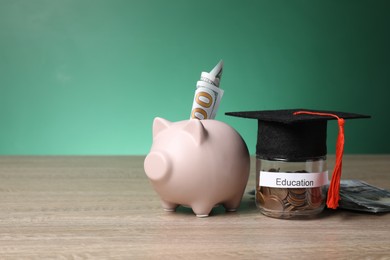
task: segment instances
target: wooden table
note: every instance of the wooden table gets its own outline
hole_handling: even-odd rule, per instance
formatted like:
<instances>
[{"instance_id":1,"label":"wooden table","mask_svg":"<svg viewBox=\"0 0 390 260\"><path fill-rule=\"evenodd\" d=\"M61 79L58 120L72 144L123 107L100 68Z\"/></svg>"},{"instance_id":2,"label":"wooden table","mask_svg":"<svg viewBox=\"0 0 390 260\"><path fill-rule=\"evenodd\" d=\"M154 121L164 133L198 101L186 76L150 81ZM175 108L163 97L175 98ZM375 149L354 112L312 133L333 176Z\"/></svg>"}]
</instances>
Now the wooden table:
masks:
<instances>
[{"instance_id":1,"label":"wooden table","mask_svg":"<svg viewBox=\"0 0 390 260\"><path fill-rule=\"evenodd\" d=\"M247 192L253 188L255 180L253 166L249 183L238 212L226 214L223 208L215 208L209 218L196 218L190 209L180 207L176 213L165 212L161 209L159 199L151 187L143 170L143 157L14 157L2 156L0 160L0 259L202 259L267 259L359 259L363 258L376 259L390 259L390 214L366 214L340 210L334 211L326 210L317 218L309 220L282 220L265 217L258 212L253 199ZM390 155L345 155L343 177L364 180L374 185L390 189ZM331 170L333 158L327 159Z\"/></svg>"}]
</instances>

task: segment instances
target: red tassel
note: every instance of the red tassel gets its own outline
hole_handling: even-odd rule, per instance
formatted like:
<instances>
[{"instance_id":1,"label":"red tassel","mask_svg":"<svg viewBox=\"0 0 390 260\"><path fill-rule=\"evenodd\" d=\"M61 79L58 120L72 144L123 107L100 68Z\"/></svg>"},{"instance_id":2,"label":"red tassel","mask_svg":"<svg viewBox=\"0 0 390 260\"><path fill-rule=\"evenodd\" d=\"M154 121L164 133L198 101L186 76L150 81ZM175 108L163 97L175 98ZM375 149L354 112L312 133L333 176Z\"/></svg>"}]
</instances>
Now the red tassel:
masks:
<instances>
[{"instance_id":1,"label":"red tassel","mask_svg":"<svg viewBox=\"0 0 390 260\"><path fill-rule=\"evenodd\" d=\"M332 176L328 191L327 204L328 208L336 209L338 207L338 203L340 199L339 193L340 187L340 183L342 168L342 160L344 148L344 119L340 118L336 118L338 119L339 131L337 140L336 145L336 156L335 167Z\"/></svg>"},{"instance_id":2,"label":"red tassel","mask_svg":"<svg viewBox=\"0 0 390 260\"><path fill-rule=\"evenodd\" d=\"M342 161L344 149L344 119L340 118L335 114L315 112L305 111L299 111L294 113L294 115L302 114L306 114L324 116L329 116L337 118L338 122L339 130L336 145L336 157L335 166L333 171L331 180L328 191L327 200L327 207L330 208L335 209L338 207L340 198L339 192L340 188L340 183L342 171Z\"/></svg>"}]
</instances>

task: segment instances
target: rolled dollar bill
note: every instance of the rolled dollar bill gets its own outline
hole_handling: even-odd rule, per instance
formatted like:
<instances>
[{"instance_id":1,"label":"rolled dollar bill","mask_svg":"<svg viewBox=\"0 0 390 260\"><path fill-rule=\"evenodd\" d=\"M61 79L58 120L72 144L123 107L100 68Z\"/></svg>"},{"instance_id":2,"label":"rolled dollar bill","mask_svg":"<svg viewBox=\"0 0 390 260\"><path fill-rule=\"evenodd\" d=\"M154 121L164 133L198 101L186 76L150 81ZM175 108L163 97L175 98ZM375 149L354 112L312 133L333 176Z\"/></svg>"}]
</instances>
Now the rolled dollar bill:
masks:
<instances>
[{"instance_id":1,"label":"rolled dollar bill","mask_svg":"<svg viewBox=\"0 0 390 260\"><path fill-rule=\"evenodd\" d=\"M198 81L192 108L191 118L200 120L205 119L214 119L216 115L223 93L223 90L209 83L202 81Z\"/></svg>"},{"instance_id":2,"label":"rolled dollar bill","mask_svg":"<svg viewBox=\"0 0 390 260\"><path fill-rule=\"evenodd\" d=\"M219 84L222 76L223 68L223 61L221 60L209 73L207 72L203 72L202 71L200 80L203 81L207 82L214 85L215 86L219 87Z\"/></svg>"},{"instance_id":3,"label":"rolled dollar bill","mask_svg":"<svg viewBox=\"0 0 390 260\"><path fill-rule=\"evenodd\" d=\"M223 90L219 88L223 67L223 61L221 60L212 70L211 72L202 72L200 81L197 82L195 94L190 119L197 119L201 120L206 119L214 119L216 115L223 93Z\"/></svg>"},{"instance_id":4,"label":"rolled dollar bill","mask_svg":"<svg viewBox=\"0 0 390 260\"><path fill-rule=\"evenodd\" d=\"M207 72L202 72L201 75L200 81L201 79L201 81L209 83L217 87L219 87L219 79L217 78L213 75Z\"/></svg>"}]
</instances>

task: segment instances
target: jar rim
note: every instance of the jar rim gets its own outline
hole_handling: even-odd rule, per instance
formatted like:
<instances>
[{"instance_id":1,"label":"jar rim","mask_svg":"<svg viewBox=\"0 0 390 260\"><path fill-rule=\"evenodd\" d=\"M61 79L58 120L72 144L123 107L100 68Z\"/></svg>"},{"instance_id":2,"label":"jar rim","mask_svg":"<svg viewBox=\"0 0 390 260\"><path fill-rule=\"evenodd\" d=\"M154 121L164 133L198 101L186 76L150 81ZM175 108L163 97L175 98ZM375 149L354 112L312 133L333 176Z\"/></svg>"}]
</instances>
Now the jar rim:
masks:
<instances>
[{"instance_id":1,"label":"jar rim","mask_svg":"<svg viewBox=\"0 0 390 260\"><path fill-rule=\"evenodd\" d=\"M290 159L292 158L286 158L268 157L261 155L256 155L256 159L258 159L270 161L274 161L289 162L301 162L318 161L323 160L324 162L327 158L326 155L322 156L313 157L303 158L296 158Z\"/></svg>"}]
</instances>

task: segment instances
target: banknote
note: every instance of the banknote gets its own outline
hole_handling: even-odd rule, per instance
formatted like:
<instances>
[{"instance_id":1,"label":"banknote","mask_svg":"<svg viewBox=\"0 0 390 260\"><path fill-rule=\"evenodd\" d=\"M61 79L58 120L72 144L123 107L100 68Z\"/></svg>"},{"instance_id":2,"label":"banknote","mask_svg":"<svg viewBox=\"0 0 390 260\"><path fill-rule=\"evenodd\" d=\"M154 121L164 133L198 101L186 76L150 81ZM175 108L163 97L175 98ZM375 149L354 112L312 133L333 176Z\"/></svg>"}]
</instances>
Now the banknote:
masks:
<instances>
[{"instance_id":1,"label":"banknote","mask_svg":"<svg viewBox=\"0 0 390 260\"><path fill-rule=\"evenodd\" d=\"M218 110L219 105L223 94L223 90L219 88L221 78L223 69L223 63L222 59L210 72L202 72L200 80L197 82L196 87L190 119L197 119L201 120L206 119L214 119Z\"/></svg>"},{"instance_id":2,"label":"banknote","mask_svg":"<svg viewBox=\"0 0 390 260\"><path fill-rule=\"evenodd\" d=\"M386 212L390 212L390 192L386 190L369 184L363 181L359 180L341 180L340 187L340 198L339 208L360 211L377 213Z\"/></svg>"},{"instance_id":3,"label":"banknote","mask_svg":"<svg viewBox=\"0 0 390 260\"><path fill-rule=\"evenodd\" d=\"M219 87L219 85L221 78L223 70L223 62L222 60L209 72L203 72L202 71L200 80L211 84L217 87Z\"/></svg>"}]
</instances>

